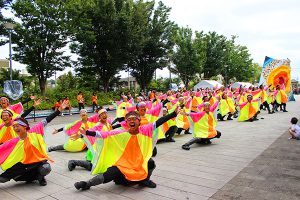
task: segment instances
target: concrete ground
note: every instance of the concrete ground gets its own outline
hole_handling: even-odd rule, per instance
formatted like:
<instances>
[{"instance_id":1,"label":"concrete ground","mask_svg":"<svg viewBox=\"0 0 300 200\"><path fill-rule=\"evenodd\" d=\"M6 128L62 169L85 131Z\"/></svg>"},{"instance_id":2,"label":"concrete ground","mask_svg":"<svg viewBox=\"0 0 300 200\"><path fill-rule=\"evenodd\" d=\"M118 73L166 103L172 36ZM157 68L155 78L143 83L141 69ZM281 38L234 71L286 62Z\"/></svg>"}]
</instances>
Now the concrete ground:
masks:
<instances>
[{"instance_id":1,"label":"concrete ground","mask_svg":"<svg viewBox=\"0 0 300 200\"><path fill-rule=\"evenodd\" d=\"M77 181L91 179L90 172L81 169L77 169L71 172L67 170L67 162L71 159L84 159L85 152L78 153L56 152L48 153L55 162L52 165L52 172L47 176L48 186L42 187L36 183L26 184L12 181L0 185L0 199L26 199L30 200L39 199L47 200L60 199L78 199L82 200L89 199L152 199L195 199L199 200L206 199L300 199L300 161L299 152L300 140L288 140L287 128L291 117L300 117L299 109L300 101L287 103L288 113L277 113L269 115L264 111L259 116L260 120L255 122L226 121L217 123L217 129L222 132L222 137L213 141L212 145L193 145L190 151L181 150L181 145L191 139L192 135L182 135L175 137L176 142L158 144L158 155L154 158L157 167L154 171L152 180L157 183L157 188L153 189L136 186L128 187L120 186L110 183L94 187L87 191L76 191L73 185ZM72 116L58 117L49 124L46 130L46 141L48 145L64 144L65 137L62 133L57 135L50 134L54 128L58 128L79 118L78 114Z\"/></svg>"}]
</instances>

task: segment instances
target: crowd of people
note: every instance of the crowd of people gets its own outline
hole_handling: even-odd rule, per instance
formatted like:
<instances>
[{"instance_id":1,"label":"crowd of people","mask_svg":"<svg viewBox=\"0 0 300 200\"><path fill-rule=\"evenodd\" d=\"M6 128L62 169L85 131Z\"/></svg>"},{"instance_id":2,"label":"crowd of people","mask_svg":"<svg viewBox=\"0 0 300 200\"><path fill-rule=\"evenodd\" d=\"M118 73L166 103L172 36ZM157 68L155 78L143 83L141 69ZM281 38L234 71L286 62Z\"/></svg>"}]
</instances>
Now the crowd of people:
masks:
<instances>
[{"instance_id":1,"label":"crowd of people","mask_svg":"<svg viewBox=\"0 0 300 200\"><path fill-rule=\"evenodd\" d=\"M66 141L46 149L44 138L44 127L67 108L71 111L71 107L68 97L54 106L54 112L36 125L30 128L29 123L23 118L39 104L40 100L34 99L34 106L28 110L23 112L22 103L10 106L8 99L3 97L0 102L2 108L0 112L1 116L0 137L0 167L4 171L0 176L0 184L11 180L31 182L37 180L42 187L47 184L45 177L51 170L48 153L54 151L77 152L88 149L83 160L70 160L67 167L71 171L78 167L82 167L91 172L93 176L90 180L76 182L74 185L77 190L86 190L93 186L113 181L117 184L127 185L132 184L137 184L155 189L156 185L151 179L152 173L156 166L153 158L158 152L156 146L157 142L175 142L174 135L178 134L192 134L193 138L182 145L182 149L190 150L192 144L196 143L206 145L210 144L212 139L221 137L221 132L216 129L217 121L229 121L234 120L252 122L259 120L258 116L264 109L270 114L281 111L286 112L286 104L288 99L283 86L278 85L274 88L267 86L234 89L229 87L225 88L201 89L194 91L181 90L177 92L169 91L165 93L152 91L148 95L142 93L134 99L130 94L122 94L120 101L115 101L116 113L116 119L109 119L106 108L98 107L96 93L92 96L94 114L90 117L84 106L84 99L82 93L78 94L77 99L80 112L80 119L53 131L53 135L63 131L68 136ZM292 127L289 132L293 138L299 137L300 128L296 125L298 120L292 119Z\"/></svg>"}]
</instances>

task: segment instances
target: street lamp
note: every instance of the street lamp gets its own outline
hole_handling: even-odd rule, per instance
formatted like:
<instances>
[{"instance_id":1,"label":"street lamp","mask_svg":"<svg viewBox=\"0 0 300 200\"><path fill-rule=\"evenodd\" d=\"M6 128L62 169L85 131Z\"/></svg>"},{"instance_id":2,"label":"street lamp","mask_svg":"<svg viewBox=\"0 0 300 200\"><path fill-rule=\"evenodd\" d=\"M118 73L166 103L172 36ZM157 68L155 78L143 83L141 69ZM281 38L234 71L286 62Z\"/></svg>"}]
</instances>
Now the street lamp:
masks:
<instances>
[{"instance_id":1,"label":"street lamp","mask_svg":"<svg viewBox=\"0 0 300 200\"><path fill-rule=\"evenodd\" d=\"M5 23L4 26L8 31L9 33L9 49L10 65L10 80L12 80L12 55L11 40L11 34L13 30L14 26L14 24L7 22L9 23Z\"/></svg>"}]
</instances>

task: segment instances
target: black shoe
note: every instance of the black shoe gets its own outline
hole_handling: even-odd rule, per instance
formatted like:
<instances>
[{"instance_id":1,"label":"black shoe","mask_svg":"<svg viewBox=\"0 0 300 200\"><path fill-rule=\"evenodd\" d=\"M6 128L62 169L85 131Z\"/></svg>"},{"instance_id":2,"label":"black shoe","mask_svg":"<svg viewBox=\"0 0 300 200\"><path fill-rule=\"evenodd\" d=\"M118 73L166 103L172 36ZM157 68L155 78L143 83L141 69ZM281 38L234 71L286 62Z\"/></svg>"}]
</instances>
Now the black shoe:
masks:
<instances>
[{"instance_id":1,"label":"black shoe","mask_svg":"<svg viewBox=\"0 0 300 200\"><path fill-rule=\"evenodd\" d=\"M76 166L73 160L70 160L68 163L68 167L69 171L73 171L76 167Z\"/></svg>"},{"instance_id":2,"label":"black shoe","mask_svg":"<svg viewBox=\"0 0 300 200\"><path fill-rule=\"evenodd\" d=\"M193 134L188 131L185 131L184 134Z\"/></svg>"},{"instance_id":3,"label":"black shoe","mask_svg":"<svg viewBox=\"0 0 300 200\"><path fill-rule=\"evenodd\" d=\"M206 144L210 144L213 143L209 140L206 140L205 143Z\"/></svg>"},{"instance_id":4,"label":"black shoe","mask_svg":"<svg viewBox=\"0 0 300 200\"><path fill-rule=\"evenodd\" d=\"M54 150L52 149L54 148L50 147L48 148L48 152L50 152Z\"/></svg>"},{"instance_id":5,"label":"black shoe","mask_svg":"<svg viewBox=\"0 0 300 200\"><path fill-rule=\"evenodd\" d=\"M86 190L90 189L90 187L87 182L83 181L79 181L81 182L76 182L74 185L77 190L83 189L81 190Z\"/></svg>"},{"instance_id":6,"label":"black shoe","mask_svg":"<svg viewBox=\"0 0 300 200\"><path fill-rule=\"evenodd\" d=\"M190 147L186 145L182 145L182 149L186 150L190 150Z\"/></svg>"},{"instance_id":7,"label":"black shoe","mask_svg":"<svg viewBox=\"0 0 300 200\"><path fill-rule=\"evenodd\" d=\"M156 185L153 181L149 180L144 180L146 181L141 181L139 185L142 186L148 187L151 188L156 188Z\"/></svg>"},{"instance_id":8,"label":"black shoe","mask_svg":"<svg viewBox=\"0 0 300 200\"><path fill-rule=\"evenodd\" d=\"M287 110L283 110L283 112L289 112Z\"/></svg>"},{"instance_id":9,"label":"black shoe","mask_svg":"<svg viewBox=\"0 0 300 200\"><path fill-rule=\"evenodd\" d=\"M47 182L45 178L43 177L42 179L38 180L40 186L46 186L47 184Z\"/></svg>"},{"instance_id":10,"label":"black shoe","mask_svg":"<svg viewBox=\"0 0 300 200\"><path fill-rule=\"evenodd\" d=\"M273 114L273 112L268 112L268 114Z\"/></svg>"},{"instance_id":11,"label":"black shoe","mask_svg":"<svg viewBox=\"0 0 300 200\"><path fill-rule=\"evenodd\" d=\"M165 142L174 142L176 141L172 138L167 138L166 137Z\"/></svg>"},{"instance_id":12,"label":"black shoe","mask_svg":"<svg viewBox=\"0 0 300 200\"><path fill-rule=\"evenodd\" d=\"M231 118L227 118L227 120L234 120Z\"/></svg>"}]
</instances>

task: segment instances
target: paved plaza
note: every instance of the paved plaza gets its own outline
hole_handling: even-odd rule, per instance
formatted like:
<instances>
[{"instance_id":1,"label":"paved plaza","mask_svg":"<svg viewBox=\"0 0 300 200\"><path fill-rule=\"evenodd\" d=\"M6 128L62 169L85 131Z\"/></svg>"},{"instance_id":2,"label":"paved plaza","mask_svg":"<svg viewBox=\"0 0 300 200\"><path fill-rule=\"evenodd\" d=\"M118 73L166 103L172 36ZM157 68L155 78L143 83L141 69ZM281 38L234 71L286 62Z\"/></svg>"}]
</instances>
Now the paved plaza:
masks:
<instances>
[{"instance_id":1,"label":"paved plaza","mask_svg":"<svg viewBox=\"0 0 300 200\"><path fill-rule=\"evenodd\" d=\"M90 179L90 172L80 169L76 169L70 173L67 168L67 162L71 159L84 159L85 152L78 153L56 152L48 153L53 160L52 171L46 178L48 182L48 186L42 187L36 183L26 184L12 181L0 185L0 200L24 199L33 200L39 199L44 200L52 200L57 199L61 200L72 199L82 200L95 199L125 200L130 199L152 200L177 199L194 199L198 200L209 199L300 199L300 140L288 140L287 128L291 117L300 117L300 98L296 97L297 102L289 102L287 106L288 113L279 112L269 116L264 110L259 116L260 121L252 122L243 122L231 121L217 122L217 129L222 132L222 138L213 140L212 145L192 145L190 151L181 150L181 145L190 139L192 135L181 135L175 137L176 142L158 144L158 154L154 159L157 164L151 179L157 184L157 188L153 189L136 186L128 187L121 186L111 183L94 187L87 191L76 191L73 185L77 181ZM61 128L67 123L78 119L79 115L58 117L49 124L46 130L46 140L48 145L64 144L65 136L61 133L54 135L50 134L56 128Z\"/></svg>"}]
</instances>

